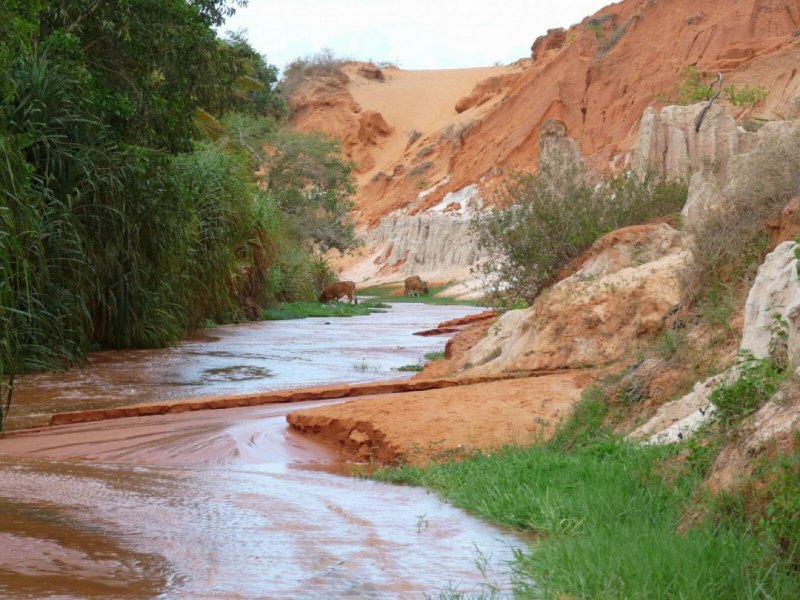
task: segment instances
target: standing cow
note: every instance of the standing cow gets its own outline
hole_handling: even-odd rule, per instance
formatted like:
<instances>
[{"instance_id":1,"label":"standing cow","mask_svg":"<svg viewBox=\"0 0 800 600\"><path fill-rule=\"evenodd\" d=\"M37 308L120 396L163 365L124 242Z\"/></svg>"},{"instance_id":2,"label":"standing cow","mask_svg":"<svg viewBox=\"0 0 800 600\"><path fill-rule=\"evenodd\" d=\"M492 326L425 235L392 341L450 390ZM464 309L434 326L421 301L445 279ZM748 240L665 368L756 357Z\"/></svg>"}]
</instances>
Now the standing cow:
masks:
<instances>
[{"instance_id":1,"label":"standing cow","mask_svg":"<svg viewBox=\"0 0 800 600\"><path fill-rule=\"evenodd\" d=\"M319 298L319 303L327 303L333 300L339 301L337 300L343 296L347 296L351 304L358 304L356 295L355 294L355 283L351 281L341 281L326 285Z\"/></svg>"},{"instance_id":2,"label":"standing cow","mask_svg":"<svg viewBox=\"0 0 800 600\"><path fill-rule=\"evenodd\" d=\"M422 280L417 274L406 278L404 281L405 285L404 290L404 296L418 296L422 294L427 294L429 293L427 281Z\"/></svg>"}]
</instances>

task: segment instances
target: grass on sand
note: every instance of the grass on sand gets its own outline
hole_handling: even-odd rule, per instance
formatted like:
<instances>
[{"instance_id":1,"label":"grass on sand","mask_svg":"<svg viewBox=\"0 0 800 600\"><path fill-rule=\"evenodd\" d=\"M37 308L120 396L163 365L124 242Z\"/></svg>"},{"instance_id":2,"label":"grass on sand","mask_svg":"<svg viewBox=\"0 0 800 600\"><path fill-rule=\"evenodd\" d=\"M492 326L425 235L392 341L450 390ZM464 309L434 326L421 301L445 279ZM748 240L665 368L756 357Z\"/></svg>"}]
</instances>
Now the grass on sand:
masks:
<instances>
[{"instance_id":1,"label":"grass on sand","mask_svg":"<svg viewBox=\"0 0 800 600\"><path fill-rule=\"evenodd\" d=\"M391 295L398 290L403 290L403 284L392 283L390 284L383 284L357 289L359 295L367 296L377 301L383 302L402 303L421 303L443 305L451 305L484 306L480 300L460 300L436 295L452 286L452 282L448 282L438 286L429 286L429 294L417 296Z\"/></svg>"},{"instance_id":2,"label":"grass on sand","mask_svg":"<svg viewBox=\"0 0 800 600\"><path fill-rule=\"evenodd\" d=\"M286 303L277 308L263 310L263 316L265 320L280 320L301 319L309 317L342 317L363 316L391 307L384 303L376 301L363 301L358 304L340 303L340 302L325 304L314 302L302 302Z\"/></svg>"}]
</instances>

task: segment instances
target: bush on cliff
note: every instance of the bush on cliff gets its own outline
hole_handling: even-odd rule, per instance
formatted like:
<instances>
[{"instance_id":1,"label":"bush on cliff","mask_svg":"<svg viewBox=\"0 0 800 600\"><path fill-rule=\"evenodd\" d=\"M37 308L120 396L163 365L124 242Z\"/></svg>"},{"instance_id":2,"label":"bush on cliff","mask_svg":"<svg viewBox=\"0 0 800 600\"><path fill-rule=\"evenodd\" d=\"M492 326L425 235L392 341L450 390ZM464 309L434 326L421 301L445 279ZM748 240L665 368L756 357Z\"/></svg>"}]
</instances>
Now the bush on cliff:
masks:
<instances>
[{"instance_id":1,"label":"bush on cliff","mask_svg":"<svg viewBox=\"0 0 800 600\"><path fill-rule=\"evenodd\" d=\"M647 222L657 218L678 214L686 200L687 188L682 182L670 181L650 175L641 176L631 173L591 183L578 176L569 168L550 163L543 165L540 175L519 173L511 176L498 194L499 209L475 216L471 224L480 249L491 257L478 268L491 297L500 306L508 305L521 298L530 303L572 259L602 236L618 228Z\"/></svg>"},{"instance_id":2,"label":"bush on cliff","mask_svg":"<svg viewBox=\"0 0 800 600\"><path fill-rule=\"evenodd\" d=\"M289 101L303 83L310 78L317 77L339 77L343 75L342 68L349 59L336 56L330 48L324 48L318 53L295 59L285 67L278 89L285 100Z\"/></svg>"},{"instance_id":3,"label":"bush on cliff","mask_svg":"<svg viewBox=\"0 0 800 600\"><path fill-rule=\"evenodd\" d=\"M691 228L692 266L686 274L683 287L686 303L705 300L712 294L717 294L731 287L747 289L770 248L768 223L779 215L792 197L800 192L800 127L795 126L792 130L777 134L767 143L761 143L751 152L742 156L730 173L724 192L724 202L706 213L698 223Z\"/></svg>"}]
</instances>

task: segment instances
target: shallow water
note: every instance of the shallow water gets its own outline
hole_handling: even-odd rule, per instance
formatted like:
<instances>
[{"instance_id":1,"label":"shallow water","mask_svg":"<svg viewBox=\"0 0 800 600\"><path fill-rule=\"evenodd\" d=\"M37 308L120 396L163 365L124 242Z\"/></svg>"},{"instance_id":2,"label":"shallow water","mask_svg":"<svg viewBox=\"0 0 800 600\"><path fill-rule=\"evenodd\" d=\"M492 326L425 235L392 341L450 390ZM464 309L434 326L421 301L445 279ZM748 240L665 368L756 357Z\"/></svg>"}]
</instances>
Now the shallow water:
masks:
<instances>
[{"instance_id":1,"label":"shallow water","mask_svg":"<svg viewBox=\"0 0 800 600\"><path fill-rule=\"evenodd\" d=\"M505 564L523 543L519 538L471 518L421 489L387 485L334 474L347 468L333 452L287 429L285 413L325 401L131 418L62 427L0 438L0 597L31 598L419 598L449 588L467 592L509 587ZM147 389L147 393L169 393L169 380L184 381L188 373L227 367L212 360L223 347L234 365L238 348L246 355L306 356L302 372L314 383L395 377L390 367L415 362L420 354L443 346L443 338L422 338L408 334L469 310L452 307L424 307L448 309L449 315L418 320L411 309L390 315L373 315L330 327L332 338L322 334L314 344L299 339L306 350L280 348L270 337L269 352L255 350L269 342L243 327L226 329L205 347L198 339L164 354L172 362L150 360L162 383ZM250 379L220 378L216 370L197 387L216 396L229 387L238 392L250 391ZM120 379L97 370L92 380L104 394L112 394ZM365 360L379 368L371 372L350 369L352 360ZM189 365L187 356L197 357L205 366ZM148 379L131 365L125 372ZM260 368L253 357L238 362ZM51 391L59 396L58 380L52 380ZM352 333L355 325L365 340ZM329 341L334 349L321 350Z\"/></svg>"},{"instance_id":2,"label":"shallow water","mask_svg":"<svg viewBox=\"0 0 800 600\"><path fill-rule=\"evenodd\" d=\"M329 383L373 381L404 377L410 374L396 371L399 367L419 362L427 352L442 350L447 338L443 336L425 337L410 335L416 331L432 328L444 320L482 311L477 307L395 304L387 312L348 318L314 318L286 321L266 321L224 326L204 331L194 338L167 349L99 352L90 354L88 367L57 373L40 373L19 378L7 424L9 429L44 425L52 413L127 405L135 403L236 394Z\"/></svg>"}]
</instances>

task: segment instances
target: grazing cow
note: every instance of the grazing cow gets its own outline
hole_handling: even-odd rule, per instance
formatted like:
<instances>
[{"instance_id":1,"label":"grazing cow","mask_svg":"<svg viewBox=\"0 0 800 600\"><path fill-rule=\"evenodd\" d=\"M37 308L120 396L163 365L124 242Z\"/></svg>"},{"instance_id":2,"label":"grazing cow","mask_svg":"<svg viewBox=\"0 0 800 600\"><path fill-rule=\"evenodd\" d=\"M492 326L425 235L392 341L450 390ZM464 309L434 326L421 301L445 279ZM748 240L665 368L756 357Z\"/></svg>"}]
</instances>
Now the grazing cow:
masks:
<instances>
[{"instance_id":1,"label":"grazing cow","mask_svg":"<svg viewBox=\"0 0 800 600\"><path fill-rule=\"evenodd\" d=\"M358 304L356 295L355 294L355 283L351 281L341 281L326 285L319 298L319 303L327 303L333 300L338 301L339 297L346 296L349 298L350 303Z\"/></svg>"},{"instance_id":2,"label":"grazing cow","mask_svg":"<svg viewBox=\"0 0 800 600\"><path fill-rule=\"evenodd\" d=\"M404 292L404 296L418 296L422 294L427 294L429 293L427 281L422 280L417 274L406 278L404 282L405 283Z\"/></svg>"}]
</instances>

